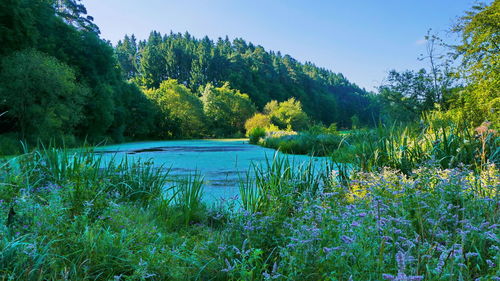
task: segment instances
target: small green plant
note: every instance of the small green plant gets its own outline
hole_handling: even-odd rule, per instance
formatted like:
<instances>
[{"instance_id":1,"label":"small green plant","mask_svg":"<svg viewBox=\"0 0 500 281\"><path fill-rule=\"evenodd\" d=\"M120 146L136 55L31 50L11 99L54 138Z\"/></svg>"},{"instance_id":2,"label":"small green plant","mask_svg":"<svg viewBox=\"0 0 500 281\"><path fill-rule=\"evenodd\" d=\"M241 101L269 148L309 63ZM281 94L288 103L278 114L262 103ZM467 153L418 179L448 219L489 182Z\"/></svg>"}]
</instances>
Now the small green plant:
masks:
<instances>
[{"instance_id":1,"label":"small green plant","mask_svg":"<svg viewBox=\"0 0 500 281\"><path fill-rule=\"evenodd\" d=\"M258 188L257 188L255 179L251 175L250 171L248 171L245 177L239 179L239 189L241 198L242 206L244 209L252 213L258 212L261 208L262 201L262 197Z\"/></svg>"},{"instance_id":2,"label":"small green plant","mask_svg":"<svg viewBox=\"0 0 500 281\"><path fill-rule=\"evenodd\" d=\"M266 132L264 128L259 127L255 127L250 130L248 136L249 134L249 140L250 144L258 144L262 138L263 138L266 136Z\"/></svg>"},{"instance_id":3,"label":"small green plant","mask_svg":"<svg viewBox=\"0 0 500 281\"><path fill-rule=\"evenodd\" d=\"M177 184L174 196L174 202L181 212L181 221L186 225L187 225L200 219L204 206L202 202L203 190L203 177L198 173L196 173L180 179Z\"/></svg>"}]
</instances>

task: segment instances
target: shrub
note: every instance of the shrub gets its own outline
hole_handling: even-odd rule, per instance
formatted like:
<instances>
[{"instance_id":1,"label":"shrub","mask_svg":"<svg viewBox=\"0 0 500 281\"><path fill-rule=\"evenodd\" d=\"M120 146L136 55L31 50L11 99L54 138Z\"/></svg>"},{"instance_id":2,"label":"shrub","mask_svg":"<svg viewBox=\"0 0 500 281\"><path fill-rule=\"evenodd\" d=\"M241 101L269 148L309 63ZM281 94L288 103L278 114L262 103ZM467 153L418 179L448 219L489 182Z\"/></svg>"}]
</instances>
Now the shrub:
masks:
<instances>
[{"instance_id":1,"label":"shrub","mask_svg":"<svg viewBox=\"0 0 500 281\"><path fill-rule=\"evenodd\" d=\"M89 89L78 83L74 70L69 66L52 57L40 52L30 49L16 52L7 57L3 58L0 74L0 93L2 97L0 101L0 107L7 109L6 116L15 120L15 126L19 128L19 132L22 139L27 139L34 143L39 139L46 140L66 134L72 134L75 127L83 117L82 111L84 102L89 94Z\"/></svg>"},{"instance_id":2,"label":"shrub","mask_svg":"<svg viewBox=\"0 0 500 281\"><path fill-rule=\"evenodd\" d=\"M251 129L249 133L249 142L252 144L258 144L261 138L265 137L266 135L266 130L261 127L256 127L252 129Z\"/></svg>"},{"instance_id":3,"label":"shrub","mask_svg":"<svg viewBox=\"0 0 500 281\"><path fill-rule=\"evenodd\" d=\"M296 134L281 134L277 133L265 139L263 146L279 150L284 153L297 154L308 154L318 156L324 156L329 155L338 148L344 138L342 136L330 134L319 134L316 132L312 134L308 132Z\"/></svg>"},{"instance_id":4,"label":"shrub","mask_svg":"<svg viewBox=\"0 0 500 281\"><path fill-rule=\"evenodd\" d=\"M271 120L269 116L260 113L256 113L256 114L245 122L245 126L247 137L253 129L258 127L266 129L271 125Z\"/></svg>"}]
</instances>

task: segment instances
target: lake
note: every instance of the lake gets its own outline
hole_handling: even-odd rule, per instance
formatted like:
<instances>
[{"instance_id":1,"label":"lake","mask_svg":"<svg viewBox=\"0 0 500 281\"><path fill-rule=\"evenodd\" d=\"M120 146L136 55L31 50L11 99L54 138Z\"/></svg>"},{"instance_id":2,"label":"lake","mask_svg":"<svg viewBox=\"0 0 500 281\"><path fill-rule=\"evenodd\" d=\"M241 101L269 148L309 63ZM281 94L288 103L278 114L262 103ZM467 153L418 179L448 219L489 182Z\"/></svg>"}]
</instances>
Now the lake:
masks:
<instances>
[{"instance_id":1,"label":"lake","mask_svg":"<svg viewBox=\"0 0 500 281\"><path fill-rule=\"evenodd\" d=\"M266 163L266 157L272 159L277 151L250 144L246 139L220 139L216 140L193 140L140 142L112 145L99 147L95 150L109 159L116 157L117 161L126 156L130 159L152 160L154 167L163 167L167 170L170 169L170 175L177 177L192 174L198 171L204 176L205 183L204 188L204 201L209 202L215 202L221 198L225 199L239 195L238 182L254 164L258 165ZM304 163L313 159L316 167L323 167L327 158L321 157L313 157L302 155L290 155L279 153L282 157L287 157L297 165Z\"/></svg>"}]
</instances>

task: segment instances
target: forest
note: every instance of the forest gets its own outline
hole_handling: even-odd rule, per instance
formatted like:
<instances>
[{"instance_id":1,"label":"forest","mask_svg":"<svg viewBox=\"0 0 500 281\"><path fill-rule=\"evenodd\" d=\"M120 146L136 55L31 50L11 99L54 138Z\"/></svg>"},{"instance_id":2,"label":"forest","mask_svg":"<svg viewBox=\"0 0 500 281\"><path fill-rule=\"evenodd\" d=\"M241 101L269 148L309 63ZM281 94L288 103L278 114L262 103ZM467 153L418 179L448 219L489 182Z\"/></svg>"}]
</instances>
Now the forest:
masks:
<instances>
[{"instance_id":1,"label":"forest","mask_svg":"<svg viewBox=\"0 0 500 281\"><path fill-rule=\"evenodd\" d=\"M409 123L418 120L422 113L437 109L457 113L477 125L487 119L495 118L498 101L495 97L497 81L476 76L490 71L482 68L485 54L490 54L489 50L483 50L480 42L455 47L455 56L464 55L464 61L469 67L455 70L449 59L436 54L442 45L439 38L429 33L427 60L431 61L428 69L389 72L385 84L379 87L378 93L369 92L348 81L342 74L318 67L309 62L301 63L291 57L256 46L240 38L211 40L207 37L197 39L188 34L152 32L147 40L137 40L134 35L127 35L114 46L99 37L99 30L86 13L85 7L77 1L49 1L23 0L19 1L3 1L3 13L0 85L3 99L0 104L0 151L20 151L17 138L30 143L53 141L71 146L87 141L91 143L107 142L121 142L125 140L224 137L242 136L249 130L243 125L249 118L266 110L272 103L289 101L297 104L307 117L300 114L295 125L275 119L276 130L301 131L310 125L335 126L339 129L370 127L397 122ZM464 25L455 32L463 32L464 40L482 30L467 30ZM481 79L481 83L474 83L473 79Z\"/></svg>"},{"instance_id":2,"label":"forest","mask_svg":"<svg viewBox=\"0 0 500 281\"><path fill-rule=\"evenodd\" d=\"M240 39L220 39L215 43L208 38L196 39L187 33L162 35L154 30L146 41L139 41L133 36L127 36L114 47L99 37L99 30L86 13L85 7L76 1L62 1L11 0L2 2L2 64L0 78L3 99L0 104L0 141L3 153L7 150L20 151L16 139L21 139L33 144L50 141L72 145L80 144L85 140L92 143L104 141L119 142L126 140L205 137L241 136L245 133L243 123L271 100L283 101L293 98L299 101L312 122L328 124L336 123L343 128L350 128L352 117L367 125L374 125L378 117L378 107L373 104L374 95L349 82L343 75L319 68L310 63L303 64L287 55L271 52ZM193 117L193 124L182 124L183 116ZM165 97L169 90L178 93L177 98ZM180 104L182 109L170 110ZM209 104L221 104L215 107Z\"/></svg>"},{"instance_id":3,"label":"forest","mask_svg":"<svg viewBox=\"0 0 500 281\"><path fill-rule=\"evenodd\" d=\"M114 45L101 36L100 30L80 0L0 0L0 280L451 280L497 280L500 275L499 189L500 139L500 0L474 5L460 15L449 29L457 40L451 44L429 29L425 37L425 53L419 56L425 68L388 71L385 81L374 92L361 88L344 75L237 38L197 38L187 32L151 31L148 38L140 39L124 30L124 37ZM234 194L210 202L205 198L213 191L232 190Z\"/></svg>"}]
</instances>

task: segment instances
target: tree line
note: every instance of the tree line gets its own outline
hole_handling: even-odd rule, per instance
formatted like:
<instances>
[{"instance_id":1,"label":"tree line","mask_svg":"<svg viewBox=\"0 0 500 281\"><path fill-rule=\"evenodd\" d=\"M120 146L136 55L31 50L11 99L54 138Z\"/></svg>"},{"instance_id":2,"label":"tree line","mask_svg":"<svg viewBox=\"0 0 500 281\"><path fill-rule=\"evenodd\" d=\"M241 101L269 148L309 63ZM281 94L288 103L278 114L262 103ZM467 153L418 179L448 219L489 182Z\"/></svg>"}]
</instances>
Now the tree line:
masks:
<instances>
[{"instance_id":1,"label":"tree line","mask_svg":"<svg viewBox=\"0 0 500 281\"><path fill-rule=\"evenodd\" d=\"M336 123L341 127L351 127L351 117L355 115L366 125L373 124L378 117L378 108L372 106L373 95L349 81L341 74L316 66L310 62L301 63L288 55L283 55L279 52L267 51L261 46L257 46L239 38L233 40L218 38L215 42L207 37L198 40L187 32L183 34L178 33L162 34L153 30L147 40L139 40L133 35L124 37L115 47L117 57L126 78L145 88L157 88L165 79L174 79L200 95L206 84L221 86L227 83L232 87L247 94L258 110L263 110L264 106L273 99L280 102L293 98L301 102L305 112L315 121L327 124Z\"/></svg>"},{"instance_id":2,"label":"tree line","mask_svg":"<svg viewBox=\"0 0 500 281\"><path fill-rule=\"evenodd\" d=\"M0 146L12 150L19 139L32 143L52 140L63 141L69 145L85 140L95 143L107 139L117 142L136 139L243 136L246 125L254 123L283 130L301 130L313 124L344 128L373 126L382 123L413 122L426 112L438 110L450 119L477 125L486 120L498 125L499 53L499 0L487 5L477 5L456 23L454 30L462 40L457 46L447 46L453 55L442 55L438 51L443 44L438 37L429 33L427 53L423 58L429 62L429 68L416 71L391 71L385 84L380 87L377 94L370 93L350 82L342 75L307 62L301 63L290 56L268 50L239 38L230 41L227 37L213 41L206 37L199 39L189 34L152 32L147 40L137 40L134 35L126 36L115 46L100 38L99 30L79 0L5 0L0 2L0 140ZM458 67L449 61L458 59L460 63Z\"/></svg>"},{"instance_id":3,"label":"tree line","mask_svg":"<svg viewBox=\"0 0 500 281\"><path fill-rule=\"evenodd\" d=\"M377 100L380 106L380 120L385 121L393 121L414 122L419 120L422 115L432 111L438 113L442 118L457 124L477 127L487 120L496 129L500 123L498 111L500 107L500 1L496 0L488 4L478 4L473 7L457 20L450 30L455 34L458 40L456 44L446 43L435 34L430 31L426 37L427 43L426 54L419 58L428 62L428 67L418 70L390 71L385 84L380 87Z\"/></svg>"},{"instance_id":4,"label":"tree line","mask_svg":"<svg viewBox=\"0 0 500 281\"><path fill-rule=\"evenodd\" d=\"M134 36L127 36L114 47L99 36L99 30L79 0L5 0L0 3L1 39L0 60L0 138L22 139L32 143L54 139L64 140L68 145L84 139L93 142L109 139L119 141L134 139L215 136L232 136L244 134L244 119L264 109L264 105L273 100L284 101L293 98L301 103L305 112L316 122L335 123L348 128L354 114L367 124L373 121L378 112L371 105L372 95L349 81L343 76L307 63L303 64L289 56L267 51L241 39L231 41L227 38L214 42L207 38L196 39L188 33L163 35L153 31L147 41L137 41Z\"/></svg>"}]
</instances>

